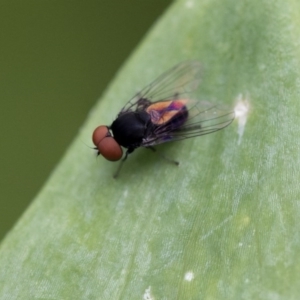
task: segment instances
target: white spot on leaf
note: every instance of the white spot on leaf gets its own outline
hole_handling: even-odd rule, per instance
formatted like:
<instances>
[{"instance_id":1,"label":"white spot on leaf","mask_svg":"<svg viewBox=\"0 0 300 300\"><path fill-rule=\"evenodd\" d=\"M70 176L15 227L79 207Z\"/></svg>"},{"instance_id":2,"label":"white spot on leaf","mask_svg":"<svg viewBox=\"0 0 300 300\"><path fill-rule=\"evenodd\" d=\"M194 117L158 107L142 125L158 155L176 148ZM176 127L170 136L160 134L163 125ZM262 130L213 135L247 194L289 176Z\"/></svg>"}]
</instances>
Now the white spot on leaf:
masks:
<instances>
[{"instance_id":1,"label":"white spot on leaf","mask_svg":"<svg viewBox=\"0 0 300 300\"><path fill-rule=\"evenodd\" d=\"M237 98L237 101L234 109L235 113L235 116L238 122L238 133L239 137L238 141L238 145L240 145L245 128L246 122L247 124L247 119L249 111L249 103L248 98L244 98L242 94L239 94Z\"/></svg>"},{"instance_id":2,"label":"white spot on leaf","mask_svg":"<svg viewBox=\"0 0 300 300\"><path fill-rule=\"evenodd\" d=\"M188 271L187 273L186 271L184 278L185 280L190 282L191 281L194 279L194 273L192 271Z\"/></svg>"},{"instance_id":3,"label":"white spot on leaf","mask_svg":"<svg viewBox=\"0 0 300 300\"><path fill-rule=\"evenodd\" d=\"M153 296L151 294L151 287L149 286L145 291L144 295L143 296L143 300L154 300Z\"/></svg>"}]
</instances>

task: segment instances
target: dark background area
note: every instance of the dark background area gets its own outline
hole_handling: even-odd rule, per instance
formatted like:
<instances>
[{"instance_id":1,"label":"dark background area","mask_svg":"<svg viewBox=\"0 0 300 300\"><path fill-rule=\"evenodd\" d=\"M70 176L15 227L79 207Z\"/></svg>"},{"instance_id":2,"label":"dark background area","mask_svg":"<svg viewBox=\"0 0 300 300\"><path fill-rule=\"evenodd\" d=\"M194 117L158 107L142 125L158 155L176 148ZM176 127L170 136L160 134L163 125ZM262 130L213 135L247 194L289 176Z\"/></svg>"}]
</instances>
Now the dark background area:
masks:
<instances>
[{"instance_id":1,"label":"dark background area","mask_svg":"<svg viewBox=\"0 0 300 300\"><path fill-rule=\"evenodd\" d=\"M150 27L169 5L172 0L146 1L134 0L112 1L63 1L59 0L45 1L33 0L29 1L3 1L0 5L0 63L1 141L0 154L1 158L0 177L1 200L0 213L0 240L13 225L37 193L57 163L85 120L89 111L114 75Z\"/></svg>"}]
</instances>

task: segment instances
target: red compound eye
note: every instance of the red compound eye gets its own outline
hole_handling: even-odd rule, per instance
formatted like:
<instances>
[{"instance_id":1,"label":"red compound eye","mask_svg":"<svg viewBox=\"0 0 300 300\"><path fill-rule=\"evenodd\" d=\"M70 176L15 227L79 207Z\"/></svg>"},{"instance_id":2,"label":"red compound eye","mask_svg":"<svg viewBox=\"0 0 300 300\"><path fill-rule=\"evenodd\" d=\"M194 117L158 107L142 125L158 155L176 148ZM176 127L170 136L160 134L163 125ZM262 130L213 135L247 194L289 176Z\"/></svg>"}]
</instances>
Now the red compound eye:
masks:
<instances>
[{"instance_id":1,"label":"red compound eye","mask_svg":"<svg viewBox=\"0 0 300 300\"><path fill-rule=\"evenodd\" d=\"M108 130L107 126L99 126L94 130L93 134L92 139L95 146L97 147L100 142L107 136L110 136L110 134Z\"/></svg>"},{"instance_id":2,"label":"red compound eye","mask_svg":"<svg viewBox=\"0 0 300 300\"><path fill-rule=\"evenodd\" d=\"M106 126L100 126L95 129L92 137L93 141L93 142L101 155L108 160L112 161L116 161L121 159L123 155L123 152L121 147L111 135Z\"/></svg>"}]
</instances>

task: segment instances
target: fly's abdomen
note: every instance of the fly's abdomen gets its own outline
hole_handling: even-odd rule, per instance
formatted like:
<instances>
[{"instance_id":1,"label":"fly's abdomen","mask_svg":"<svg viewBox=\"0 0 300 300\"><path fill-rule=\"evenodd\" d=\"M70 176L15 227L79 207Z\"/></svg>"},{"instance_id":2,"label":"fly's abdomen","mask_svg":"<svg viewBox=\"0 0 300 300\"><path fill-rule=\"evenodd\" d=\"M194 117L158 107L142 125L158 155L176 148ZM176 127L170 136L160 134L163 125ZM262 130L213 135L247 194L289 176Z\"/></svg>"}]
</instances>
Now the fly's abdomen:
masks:
<instances>
[{"instance_id":1,"label":"fly's abdomen","mask_svg":"<svg viewBox=\"0 0 300 300\"><path fill-rule=\"evenodd\" d=\"M186 105L188 101L187 99L180 99L176 100L172 100L160 102L155 103L149 106L146 110L151 117L151 122L156 125L161 126L170 126L171 130L176 128L182 125L186 121L188 117L188 113Z\"/></svg>"}]
</instances>

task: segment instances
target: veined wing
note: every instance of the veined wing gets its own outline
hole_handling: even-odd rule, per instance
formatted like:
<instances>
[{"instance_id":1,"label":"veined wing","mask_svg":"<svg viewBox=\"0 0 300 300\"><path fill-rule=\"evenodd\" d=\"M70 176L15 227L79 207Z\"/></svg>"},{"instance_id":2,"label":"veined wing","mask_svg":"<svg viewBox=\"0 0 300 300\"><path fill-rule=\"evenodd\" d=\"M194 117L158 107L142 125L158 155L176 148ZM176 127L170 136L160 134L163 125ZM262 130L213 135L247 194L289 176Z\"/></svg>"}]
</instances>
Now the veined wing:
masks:
<instances>
[{"instance_id":1,"label":"veined wing","mask_svg":"<svg viewBox=\"0 0 300 300\"><path fill-rule=\"evenodd\" d=\"M179 64L164 73L134 96L121 110L120 115L128 111L136 111L143 110L151 104L156 102L175 99L182 98L197 88L200 82L201 76L201 64L197 61L188 61Z\"/></svg>"},{"instance_id":2,"label":"veined wing","mask_svg":"<svg viewBox=\"0 0 300 300\"><path fill-rule=\"evenodd\" d=\"M193 103L190 108L178 112L170 121L159 126L154 130L152 134L146 138L143 144L145 147L171 141L177 141L198 136L209 134L220 130L231 124L235 117L234 111L218 105L207 102L199 102L201 101ZM182 122L183 118L186 118L185 123Z\"/></svg>"}]
</instances>

